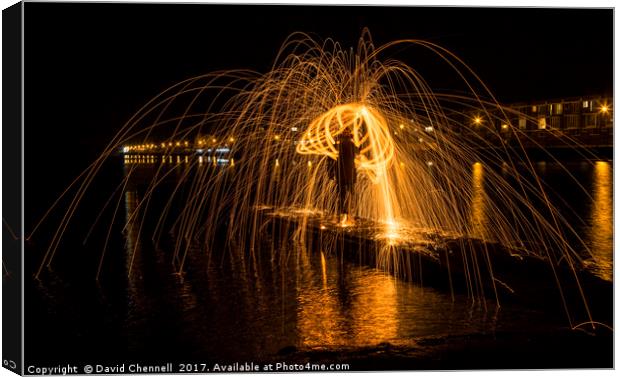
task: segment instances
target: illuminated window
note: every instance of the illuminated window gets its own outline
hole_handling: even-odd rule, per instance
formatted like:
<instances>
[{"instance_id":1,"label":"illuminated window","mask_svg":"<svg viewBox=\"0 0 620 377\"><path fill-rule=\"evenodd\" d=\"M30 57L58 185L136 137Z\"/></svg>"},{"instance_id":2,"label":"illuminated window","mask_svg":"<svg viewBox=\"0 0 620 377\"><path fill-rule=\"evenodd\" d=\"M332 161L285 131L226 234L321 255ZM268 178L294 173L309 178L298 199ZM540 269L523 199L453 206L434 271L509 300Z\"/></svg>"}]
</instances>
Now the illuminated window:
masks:
<instances>
[{"instance_id":1,"label":"illuminated window","mask_svg":"<svg viewBox=\"0 0 620 377\"><path fill-rule=\"evenodd\" d=\"M538 119L538 129L543 130L544 128L545 130L547 126L546 122L546 118L542 117Z\"/></svg>"},{"instance_id":2,"label":"illuminated window","mask_svg":"<svg viewBox=\"0 0 620 377\"><path fill-rule=\"evenodd\" d=\"M584 108L588 108L589 106L589 101L583 101L582 107Z\"/></svg>"},{"instance_id":3,"label":"illuminated window","mask_svg":"<svg viewBox=\"0 0 620 377\"><path fill-rule=\"evenodd\" d=\"M519 129L526 129L527 125L526 124L526 118L522 117L520 118L519 119Z\"/></svg>"},{"instance_id":4,"label":"illuminated window","mask_svg":"<svg viewBox=\"0 0 620 377\"><path fill-rule=\"evenodd\" d=\"M537 106L533 105L535 106L532 106L532 112L536 113L537 111Z\"/></svg>"},{"instance_id":5,"label":"illuminated window","mask_svg":"<svg viewBox=\"0 0 620 377\"><path fill-rule=\"evenodd\" d=\"M555 114L558 115L562 114L563 109L563 105L561 104L556 104L555 107Z\"/></svg>"}]
</instances>

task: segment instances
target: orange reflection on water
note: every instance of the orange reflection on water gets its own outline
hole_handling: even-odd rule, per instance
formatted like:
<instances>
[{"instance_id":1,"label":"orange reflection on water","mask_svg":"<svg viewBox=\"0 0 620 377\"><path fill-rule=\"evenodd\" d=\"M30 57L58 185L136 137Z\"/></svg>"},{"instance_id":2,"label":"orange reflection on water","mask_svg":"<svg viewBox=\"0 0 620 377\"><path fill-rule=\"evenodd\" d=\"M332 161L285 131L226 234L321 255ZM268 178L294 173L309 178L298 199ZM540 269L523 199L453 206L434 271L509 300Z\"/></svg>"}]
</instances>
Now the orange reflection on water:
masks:
<instances>
[{"instance_id":1,"label":"orange reflection on water","mask_svg":"<svg viewBox=\"0 0 620 377\"><path fill-rule=\"evenodd\" d=\"M472 174L472 187L471 210L470 220L471 236L485 240L489 234L488 229L488 222L486 210L486 195L484 187L484 169L481 163L478 162L473 165Z\"/></svg>"},{"instance_id":2,"label":"orange reflection on water","mask_svg":"<svg viewBox=\"0 0 620 377\"><path fill-rule=\"evenodd\" d=\"M380 274L374 274L372 275L360 275L356 277L357 294L352 306L352 333L355 334L355 343L360 344L375 344L392 341L398 337L399 319L397 300L396 282L392 277Z\"/></svg>"},{"instance_id":3,"label":"orange reflection on water","mask_svg":"<svg viewBox=\"0 0 620 377\"><path fill-rule=\"evenodd\" d=\"M135 217L140 201L140 197L136 191L132 190L128 190L124 192L125 208L125 267L128 278L127 283L127 295L128 303L132 310L128 318L137 317L148 315L144 308L148 307L144 302L144 289L143 270L139 267L142 263L141 256L141 246L139 240L139 223L135 222Z\"/></svg>"},{"instance_id":4,"label":"orange reflection on water","mask_svg":"<svg viewBox=\"0 0 620 377\"><path fill-rule=\"evenodd\" d=\"M335 269L328 269L325 258L321 252L321 268L323 275L320 283L310 275L302 272L312 271L309 252L304 248L298 255L298 271L302 273L298 275L298 285L303 285L303 289L298 289L297 299L298 307L297 314L298 326L297 330L302 344L307 347L311 347L331 345L337 345L345 343L342 339L346 336L345 317L341 311L342 305L339 305L337 294L333 286L336 279L332 276Z\"/></svg>"},{"instance_id":5,"label":"orange reflection on water","mask_svg":"<svg viewBox=\"0 0 620 377\"><path fill-rule=\"evenodd\" d=\"M326 258L322 252L318 258L323 276L312 277L307 275L305 280L298 283L304 284L304 289L298 290L297 331L301 345L307 347L376 345L382 342L390 342L398 337L399 321L396 282L391 276L379 273L366 273L358 271L345 271L335 258Z\"/></svg>"},{"instance_id":6,"label":"orange reflection on water","mask_svg":"<svg viewBox=\"0 0 620 377\"><path fill-rule=\"evenodd\" d=\"M597 161L594 166L592 195L593 199L590 216L590 228L588 232L588 241L593 261L591 268L594 273L604 279L612 281L613 277L613 209L612 205L613 183L612 165L608 162L602 161Z\"/></svg>"},{"instance_id":7,"label":"orange reflection on water","mask_svg":"<svg viewBox=\"0 0 620 377\"><path fill-rule=\"evenodd\" d=\"M323 289L326 290L327 290L327 272L326 261L324 253L321 250L320 256L321 254L321 267L322 275Z\"/></svg>"}]
</instances>

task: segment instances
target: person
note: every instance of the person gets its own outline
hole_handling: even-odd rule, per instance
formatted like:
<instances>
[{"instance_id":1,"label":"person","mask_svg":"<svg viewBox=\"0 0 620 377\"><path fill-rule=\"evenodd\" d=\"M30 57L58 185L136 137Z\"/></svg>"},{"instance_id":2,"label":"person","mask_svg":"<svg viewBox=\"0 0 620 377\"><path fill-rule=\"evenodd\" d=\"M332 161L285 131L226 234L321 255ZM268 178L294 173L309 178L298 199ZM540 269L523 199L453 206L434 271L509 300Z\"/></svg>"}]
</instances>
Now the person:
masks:
<instances>
[{"instance_id":1,"label":"person","mask_svg":"<svg viewBox=\"0 0 620 377\"><path fill-rule=\"evenodd\" d=\"M338 190L339 206L339 213L342 215L348 215L351 209L351 202L354 191L356 177L355 158L358 150L353 141L352 135L349 129L345 128L337 137L337 142L338 158L336 162L336 181Z\"/></svg>"}]
</instances>

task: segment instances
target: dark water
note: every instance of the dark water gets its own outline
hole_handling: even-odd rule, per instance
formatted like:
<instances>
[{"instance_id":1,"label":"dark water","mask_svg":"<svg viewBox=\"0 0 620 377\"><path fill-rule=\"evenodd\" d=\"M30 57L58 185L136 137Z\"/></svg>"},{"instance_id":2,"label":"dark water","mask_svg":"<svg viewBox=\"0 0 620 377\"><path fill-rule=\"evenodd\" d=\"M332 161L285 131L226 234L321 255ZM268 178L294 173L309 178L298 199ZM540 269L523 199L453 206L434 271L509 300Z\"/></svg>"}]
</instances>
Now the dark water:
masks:
<instances>
[{"instance_id":1,"label":"dark water","mask_svg":"<svg viewBox=\"0 0 620 377\"><path fill-rule=\"evenodd\" d=\"M108 226L99 226L86 244L81 243L100 207L123 174L122 167L112 164L96 185L97 189L79 211L56 255L52 268L44 269L40 280L26 279L26 365L68 361L95 362L133 360L196 362L257 362L278 359L286 349L296 355L328 349L354 365L357 359L350 355L363 349L380 350L388 344L392 348L416 350L415 358L423 360L464 348L475 348L479 337L502 340L505 349L519 348L538 336L552 337L567 330L568 324L561 307L552 310L508 303L499 307L493 299L475 299L405 281L335 253L293 244L278 244L266 238L262 248L253 252L220 246L209 252L196 247L190 252L184 275L174 274L171 240L165 238L155 247L148 231L138 234L138 226L129 226L122 234L124 223L138 206L150 176L148 163L126 191L120 191L111 210L103 212L101 223L106 225L117 203L117 221L108 235ZM554 197L592 251L586 266L592 274L611 281L613 256L612 163L567 162L568 173L557 164L548 162L535 165L539 174L550 187ZM41 236L32 239L27 246L27 277L35 272L46 248ZM106 252L100 281L94 279L104 244ZM42 204L35 197L28 204L34 213L40 213ZM484 186L482 173L473 171L474 183ZM385 368L385 364L360 364L363 369ZM170 178L173 182L186 168L181 164ZM590 195L578 192L570 173ZM155 221L147 216L145 230L156 226ZM154 203L165 202L168 193L163 191ZM44 226L39 233L50 236L53 228ZM442 369L449 369L463 364L440 364ZM488 365L497 367L498 363L490 359ZM525 360L516 367L529 367ZM514 367L515 363L498 366ZM522 337L512 341L516 333Z\"/></svg>"}]
</instances>

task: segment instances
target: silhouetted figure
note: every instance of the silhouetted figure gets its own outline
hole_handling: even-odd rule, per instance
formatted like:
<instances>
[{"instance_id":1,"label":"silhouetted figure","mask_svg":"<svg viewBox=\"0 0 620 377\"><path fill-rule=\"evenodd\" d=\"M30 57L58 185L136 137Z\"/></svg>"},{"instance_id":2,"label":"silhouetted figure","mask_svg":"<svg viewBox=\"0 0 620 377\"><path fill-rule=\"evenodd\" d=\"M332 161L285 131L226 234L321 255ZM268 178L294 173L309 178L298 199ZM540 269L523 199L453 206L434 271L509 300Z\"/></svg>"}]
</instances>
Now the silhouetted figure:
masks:
<instances>
[{"instance_id":1,"label":"silhouetted figure","mask_svg":"<svg viewBox=\"0 0 620 377\"><path fill-rule=\"evenodd\" d=\"M356 180L355 157L358 151L352 140L352 136L349 130L345 129L337 138L337 142L338 158L336 164L336 180L339 196L339 214L346 214L350 213L351 201Z\"/></svg>"}]
</instances>

